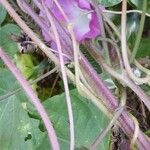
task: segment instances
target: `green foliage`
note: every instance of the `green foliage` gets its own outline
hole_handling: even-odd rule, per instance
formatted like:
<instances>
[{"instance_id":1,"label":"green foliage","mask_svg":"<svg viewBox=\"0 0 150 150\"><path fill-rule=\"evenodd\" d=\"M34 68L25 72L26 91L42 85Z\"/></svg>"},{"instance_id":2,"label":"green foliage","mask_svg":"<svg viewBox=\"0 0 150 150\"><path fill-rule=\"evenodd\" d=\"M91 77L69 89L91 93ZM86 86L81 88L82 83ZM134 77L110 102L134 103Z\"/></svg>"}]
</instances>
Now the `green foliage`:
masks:
<instances>
[{"instance_id":1,"label":"green foliage","mask_svg":"<svg viewBox=\"0 0 150 150\"><path fill-rule=\"evenodd\" d=\"M142 38L141 41L141 43L138 50L137 54L137 58L142 58L148 56L150 56L150 38Z\"/></svg>"},{"instance_id":2,"label":"green foliage","mask_svg":"<svg viewBox=\"0 0 150 150\"><path fill-rule=\"evenodd\" d=\"M28 99L27 98L23 92L19 93L17 93L9 98L2 101L0 101L0 149L3 150L20 150L18 149L24 150L28 149L29 150L35 149L35 146L38 145L39 141L45 135L38 128L38 123L39 121L32 119L30 119L26 111L25 112L25 107ZM19 87L17 82L13 76L5 69L0 69L0 96L1 96L8 93L9 92L14 90ZM30 136L32 136L32 140L29 140Z\"/></svg>"},{"instance_id":3,"label":"green foliage","mask_svg":"<svg viewBox=\"0 0 150 150\"><path fill-rule=\"evenodd\" d=\"M6 34L10 35L13 34L19 36L20 34L20 29L17 25L10 23L8 23L4 26L2 26L1 31L2 29L5 33Z\"/></svg>"},{"instance_id":4,"label":"green foliage","mask_svg":"<svg viewBox=\"0 0 150 150\"><path fill-rule=\"evenodd\" d=\"M35 66L33 62L33 56L28 54L23 54L19 55L20 54L16 55L15 56L15 60L17 68L19 69L26 79L28 79L28 81L33 81L33 79L29 77L33 76L32 75L34 71ZM36 91L37 86L36 82L35 84L32 85L33 89L35 89Z\"/></svg>"},{"instance_id":5,"label":"green foliage","mask_svg":"<svg viewBox=\"0 0 150 150\"><path fill-rule=\"evenodd\" d=\"M20 32L20 28L17 26L13 24L6 24L6 25L1 27L0 30L0 46L4 48L8 53L8 54L12 56L17 52L18 48L16 42L15 42L11 39L11 35L13 34L18 35Z\"/></svg>"},{"instance_id":6,"label":"green foliage","mask_svg":"<svg viewBox=\"0 0 150 150\"><path fill-rule=\"evenodd\" d=\"M29 79L28 78L32 75L34 69L34 65L32 59L33 56L28 54L23 54L19 55L16 55L15 59L17 68L24 74L25 78Z\"/></svg>"},{"instance_id":7,"label":"green foliage","mask_svg":"<svg viewBox=\"0 0 150 150\"><path fill-rule=\"evenodd\" d=\"M12 95L8 98L0 101L0 150L42 150L40 149L47 150L51 149L48 137L43 124L40 117L35 109L24 92L20 91ZM88 149L103 128L107 126L109 120L95 105L88 100L80 96L75 87L71 85L74 88L70 88L70 94L72 102L74 118L75 134L75 150L84 150ZM21 71L26 78L30 80L34 79L43 74L45 71L50 70L50 66L48 61L44 60L38 65L39 61L38 56L34 57L28 54L22 54L16 55L17 50L18 48L16 42L12 41L11 35L19 36L21 32L20 28L16 25L11 22L7 16L6 10L0 5L0 46L4 48L11 57L12 55L17 66ZM38 87L43 89L42 90L41 94L38 90L38 95L43 98L43 104L52 122L57 134L61 149L64 150L69 150L70 141L69 138L69 125L66 101L65 100L65 93L46 99L45 96L49 97L50 92L52 83L45 79L48 84L48 88L42 85ZM7 69L6 70L0 60L0 97L6 94L19 88L18 83L11 73ZM140 15L136 13L128 14L127 27L127 37L130 49L132 49L135 42L135 38L139 27L138 27ZM116 87L115 83L108 74L101 72L103 71L101 68L89 54L84 46L80 46L82 51L89 61L94 69L99 73L102 79L105 83L109 89L113 91ZM139 58L150 56L150 39L145 32L149 30L149 22L146 17L145 29L141 43L137 53L136 57ZM120 9L120 5L118 5L122 0L98 0L99 3L104 6L109 7L112 9ZM97 148L97 150L106 150L109 148L110 138L110 132L108 134ZM128 1L135 9L142 9L143 0L130 0ZM118 29L120 28L120 16L115 15L115 23ZM141 87L144 91L144 92L150 95L149 85L145 85ZM63 86L59 86L60 91L64 89L62 80L58 82ZM148 8L147 12L150 12L150 1L148 1ZM37 87L37 83L33 86L35 90ZM56 92L58 95L59 90L56 88ZM115 8L110 6L114 6L117 5ZM147 131L148 136L150 131ZM34 62L35 59L36 65ZM55 80L55 74L54 77Z\"/></svg>"},{"instance_id":8,"label":"green foliage","mask_svg":"<svg viewBox=\"0 0 150 150\"><path fill-rule=\"evenodd\" d=\"M19 27L17 25L10 23L5 23L2 27L2 24L4 21L6 17L6 13L7 14L5 9L0 5L0 46L4 48L8 53L8 54L12 56L17 52L18 48L16 43L11 39L11 35L19 35L21 31Z\"/></svg>"},{"instance_id":9,"label":"green foliage","mask_svg":"<svg viewBox=\"0 0 150 150\"><path fill-rule=\"evenodd\" d=\"M112 6L119 4L122 0L98 0L98 2L102 5L107 7Z\"/></svg>"},{"instance_id":10,"label":"green foliage","mask_svg":"<svg viewBox=\"0 0 150 150\"><path fill-rule=\"evenodd\" d=\"M143 4L143 0L130 0L129 3L138 9L140 9L141 11ZM145 12L150 13L150 1L148 0L147 1L147 11Z\"/></svg>"},{"instance_id":11,"label":"green foliage","mask_svg":"<svg viewBox=\"0 0 150 150\"><path fill-rule=\"evenodd\" d=\"M143 0L130 0L129 2L139 9L142 9L143 4ZM148 0L147 1L147 12L150 13L150 1Z\"/></svg>"},{"instance_id":12,"label":"green foliage","mask_svg":"<svg viewBox=\"0 0 150 150\"><path fill-rule=\"evenodd\" d=\"M131 0L129 1L137 7L142 7L142 0Z\"/></svg>"},{"instance_id":13,"label":"green foliage","mask_svg":"<svg viewBox=\"0 0 150 150\"><path fill-rule=\"evenodd\" d=\"M38 128L39 122L38 117L33 117L37 120L29 117L27 113L28 111L33 114L37 114L36 113L35 109L29 103L28 99L22 91L0 102L0 133L0 141L1 149L3 150L8 149L6 150L26 149L31 150L35 149L40 150L40 149L49 150L50 147L47 135ZM71 95L74 114L76 142L75 144L76 148L87 147L92 143L100 131L100 130L104 128L107 124L108 119L104 114L99 111L99 109L90 102L84 98L78 95L77 90L71 90ZM63 94L50 98L43 103L52 121L61 145L61 149L65 150L69 149L69 128L68 130L69 125L65 97L64 92ZM5 69L0 69L0 96L5 94L18 88L18 83L10 73ZM109 145L109 136L107 136L100 146L101 150L106 150ZM31 106L30 109L26 106Z\"/></svg>"},{"instance_id":14,"label":"green foliage","mask_svg":"<svg viewBox=\"0 0 150 150\"><path fill-rule=\"evenodd\" d=\"M94 140L100 131L102 129L107 125L107 121L108 121L107 117L95 107L92 103L88 101L84 98L79 95L76 89L70 91L72 102L74 116L75 130L75 134L76 140L75 142L76 148L80 148L83 146L88 148L89 146ZM50 117L55 126L59 139L61 139L62 143L62 148L63 146L64 145L68 145L69 148L69 132L68 128L69 126L67 114L67 109L65 99L65 94L62 94L51 98L47 100L43 103L46 109L50 115ZM102 150L106 150L108 148L109 142L108 138L107 136L100 146Z\"/></svg>"},{"instance_id":15,"label":"green foliage","mask_svg":"<svg viewBox=\"0 0 150 150\"><path fill-rule=\"evenodd\" d=\"M3 8L1 4L0 5L0 26L5 19L7 14L7 13L5 9Z\"/></svg>"},{"instance_id":16,"label":"green foliage","mask_svg":"<svg viewBox=\"0 0 150 150\"><path fill-rule=\"evenodd\" d=\"M76 89L70 91L72 102L74 116L75 132L75 140L76 138L75 145L76 149L83 147L87 147L87 149L90 145L95 139L100 131L101 130L105 127L106 127L107 123L108 120L106 116L97 109L93 104L82 97L78 94ZM63 94L52 97L45 101L44 101L43 105L44 105L53 123L56 130L60 145L61 145L62 150L69 150L69 126L66 103L65 100L65 95L63 92ZM101 145L99 145L98 149L104 150L108 149L109 145L109 135L107 135L107 137L102 141ZM43 149L41 148L46 149L47 147L51 147L49 145L47 136L45 136L43 142L38 148L38 150ZM34 109L29 105L28 110L30 114L32 114L33 119L34 118L39 118L39 117L35 115ZM43 130L43 127L40 128Z\"/></svg>"}]
</instances>

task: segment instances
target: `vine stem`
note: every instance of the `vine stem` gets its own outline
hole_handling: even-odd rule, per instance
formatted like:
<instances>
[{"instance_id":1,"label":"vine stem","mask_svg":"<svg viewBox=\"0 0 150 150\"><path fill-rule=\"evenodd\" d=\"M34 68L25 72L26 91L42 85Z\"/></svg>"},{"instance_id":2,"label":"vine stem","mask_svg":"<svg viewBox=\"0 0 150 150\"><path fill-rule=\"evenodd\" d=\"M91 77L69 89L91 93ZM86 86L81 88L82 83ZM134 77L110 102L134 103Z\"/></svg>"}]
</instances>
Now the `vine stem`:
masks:
<instances>
[{"instance_id":1,"label":"vine stem","mask_svg":"<svg viewBox=\"0 0 150 150\"><path fill-rule=\"evenodd\" d=\"M80 63L83 66L84 72L87 76L86 79L88 78L89 79L91 84L90 85L93 83L95 85L92 87L100 97L99 99L91 93L80 81L82 88L81 94L92 101L99 109L103 110L106 114L107 115L112 113L118 105L118 101L116 97L114 97L111 93L106 87L95 71L83 56L81 55ZM0 0L0 2L6 9L10 15L16 22L24 31L37 45L58 67L60 66L58 58L50 51L49 50L50 48L45 45L38 37L25 23L18 15L11 6L6 0ZM121 127L129 137L133 135L132 134L134 130L134 126L133 122L128 115L126 111L124 111L120 117L119 120ZM148 150L150 146L150 142L149 141L142 131L141 130L138 134L138 138L136 141L137 144L139 148L143 149ZM69 69L65 67L67 74L71 81L75 84L75 79L74 75ZM102 102L101 104L100 98L103 99L103 101L107 104L105 108Z\"/></svg>"},{"instance_id":2,"label":"vine stem","mask_svg":"<svg viewBox=\"0 0 150 150\"><path fill-rule=\"evenodd\" d=\"M13 63L9 57L7 55L2 49L1 47L0 50L0 58L3 60L5 64L15 77L22 87L26 93L29 97L35 107L40 115L43 121L48 133L49 139L51 143L52 148L55 150L59 150L59 146L56 134L51 122L43 106L38 98L29 84L26 80L22 75L15 65Z\"/></svg>"},{"instance_id":3,"label":"vine stem","mask_svg":"<svg viewBox=\"0 0 150 150\"><path fill-rule=\"evenodd\" d=\"M122 11L115 11L107 10L103 10L103 13L108 13L112 14L121 15L122 13ZM127 10L127 14L132 13L137 13L142 14L144 12L140 10ZM149 17L150 17L150 14L149 13L145 13L146 16Z\"/></svg>"},{"instance_id":4,"label":"vine stem","mask_svg":"<svg viewBox=\"0 0 150 150\"><path fill-rule=\"evenodd\" d=\"M121 39L121 37L119 32L117 28L113 22L103 14L103 16L108 24L112 29L115 33L119 39L120 41ZM137 66L137 68L138 68L142 71L148 75L150 75L150 70L144 67L135 59L134 60L135 66ZM129 47L127 47L129 55L130 57L131 53Z\"/></svg>"},{"instance_id":5,"label":"vine stem","mask_svg":"<svg viewBox=\"0 0 150 150\"><path fill-rule=\"evenodd\" d=\"M70 128L70 150L74 150L75 139L74 130L74 126L73 113L71 101L69 89L68 85L68 81L66 73L64 60L62 54L62 49L60 40L59 35L57 31L57 29L53 20L53 18L51 14L48 10L48 9L45 4L43 0L42 0L42 4L44 9L45 9L45 13L47 17L53 31L55 38L55 40L59 54L60 64L62 75L64 86L66 98L68 113L70 126L69 130Z\"/></svg>"},{"instance_id":6,"label":"vine stem","mask_svg":"<svg viewBox=\"0 0 150 150\"><path fill-rule=\"evenodd\" d=\"M127 0L123 0L122 3L122 13L121 17L122 15L121 20L121 48L123 60L125 67L126 70L130 78L134 81L140 83L148 83L150 80L150 76L148 76L144 78L139 78L134 75L131 68L128 57L127 49L128 49L127 45L126 34L126 24L127 18L126 14L127 6Z\"/></svg>"},{"instance_id":7,"label":"vine stem","mask_svg":"<svg viewBox=\"0 0 150 150\"><path fill-rule=\"evenodd\" d=\"M136 56L140 43L143 31L144 27L145 20L146 16L146 13L145 15L147 8L147 0L143 0L143 7L141 17L140 24L136 39L133 49L132 53L131 54L130 61L132 64Z\"/></svg>"},{"instance_id":8,"label":"vine stem","mask_svg":"<svg viewBox=\"0 0 150 150\"><path fill-rule=\"evenodd\" d=\"M124 107L120 106L122 107L118 107L115 112L114 111L113 117L110 121L108 125L102 130L95 140L90 147L89 150L96 150L97 146L101 143L104 138L111 129L112 127L121 115L124 109Z\"/></svg>"},{"instance_id":9,"label":"vine stem","mask_svg":"<svg viewBox=\"0 0 150 150\"><path fill-rule=\"evenodd\" d=\"M108 73L119 81L124 85L124 84L132 89L138 96L143 102L150 112L150 98L146 93L145 95L144 91L131 80L130 79L127 75L125 71L126 70L122 70L122 74L120 74L110 67L104 60L100 53L99 54L97 48L93 45L92 44L89 46L90 50L88 48L88 51L91 55L97 62L100 65L105 69Z\"/></svg>"}]
</instances>

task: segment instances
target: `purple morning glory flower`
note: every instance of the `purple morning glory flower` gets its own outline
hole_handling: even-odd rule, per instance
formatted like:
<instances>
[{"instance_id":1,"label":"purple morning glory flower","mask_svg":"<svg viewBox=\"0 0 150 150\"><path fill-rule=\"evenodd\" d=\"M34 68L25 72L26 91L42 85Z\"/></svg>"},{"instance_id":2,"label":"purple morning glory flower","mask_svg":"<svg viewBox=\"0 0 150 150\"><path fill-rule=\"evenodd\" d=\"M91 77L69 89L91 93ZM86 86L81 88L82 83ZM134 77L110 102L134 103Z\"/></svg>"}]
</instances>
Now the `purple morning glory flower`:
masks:
<instances>
[{"instance_id":1,"label":"purple morning glory flower","mask_svg":"<svg viewBox=\"0 0 150 150\"><path fill-rule=\"evenodd\" d=\"M90 4L90 3L85 0L58 0L58 2L64 11L68 18L70 22L74 24L74 31L76 38L78 41L82 41L86 39L90 39L95 37L99 35L100 34L100 30L98 26L98 20L96 14L92 8ZM53 1L54 0L45 0L45 3L46 5L51 11L54 15L60 22L63 25L67 25L67 23L65 19L61 13L58 8Z\"/></svg>"}]
</instances>

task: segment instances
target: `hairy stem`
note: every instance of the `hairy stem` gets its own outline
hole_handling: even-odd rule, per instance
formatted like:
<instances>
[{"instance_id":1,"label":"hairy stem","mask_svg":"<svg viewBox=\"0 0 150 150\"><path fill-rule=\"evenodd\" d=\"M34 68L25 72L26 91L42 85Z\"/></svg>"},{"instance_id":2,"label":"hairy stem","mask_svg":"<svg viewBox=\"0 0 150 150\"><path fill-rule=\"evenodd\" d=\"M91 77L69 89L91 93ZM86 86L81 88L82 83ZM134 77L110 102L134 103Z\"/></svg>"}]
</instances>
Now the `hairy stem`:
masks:
<instances>
[{"instance_id":1,"label":"hairy stem","mask_svg":"<svg viewBox=\"0 0 150 150\"><path fill-rule=\"evenodd\" d=\"M59 34L58 33L54 22L50 12L49 13L48 9L45 4L43 0L42 0L42 4L46 14L49 22L50 22L55 38L55 43L56 41L57 48L59 52L59 56L61 69L63 81L65 90L66 100L67 104L68 112L70 127L70 150L73 150L74 149L75 139L74 130L74 126L73 113L71 101L69 89L68 85L68 81L65 68L64 66L65 64L64 65L64 60L62 54L62 50L61 43L59 38Z\"/></svg>"},{"instance_id":2,"label":"hairy stem","mask_svg":"<svg viewBox=\"0 0 150 150\"><path fill-rule=\"evenodd\" d=\"M90 47L90 51L88 48L88 50L91 55L98 63L100 65L112 76L117 79L120 83L124 85L124 84L131 88L139 97L144 103L145 105L148 109L150 112L150 97L144 93L144 91L138 86L133 82L130 80L125 71L126 70L122 70L122 74L117 73L116 71L106 64L102 56L95 50L97 48L93 45L88 46Z\"/></svg>"},{"instance_id":3,"label":"hairy stem","mask_svg":"<svg viewBox=\"0 0 150 150\"><path fill-rule=\"evenodd\" d=\"M84 71L84 72L87 76L86 79L88 78L90 80L86 80L94 83L94 90L96 91L96 95L99 95L99 98L94 95L80 82L80 86L82 87L81 95L83 95L87 98L91 100L99 109L103 110L106 114L106 115L110 114L118 107L118 103L116 97L114 97L104 84L95 71L83 56L81 56L80 62ZM34 33L21 19L12 8L6 0L0 0L0 1L9 13L17 23L24 31L37 45L57 66L60 66L58 58L50 51L48 50L51 49L47 47ZM122 128L126 133L131 138L134 130L134 126L133 122L130 118L126 111L124 111L118 120L120 123ZM148 150L150 146L150 143L143 133L140 130L136 142L139 148ZM75 78L71 71L65 67L67 74L70 79L74 84L75 82ZM103 100L103 104L100 100L100 98ZM104 108L104 103L106 104L105 106Z\"/></svg>"},{"instance_id":4,"label":"hairy stem","mask_svg":"<svg viewBox=\"0 0 150 150\"><path fill-rule=\"evenodd\" d=\"M37 110L41 117L47 130L49 138L50 141L53 149L58 150L59 150L59 146L56 134L51 122L43 106L38 98L31 87L30 86L29 84L21 74L11 60L4 51L0 48L0 57L4 62L5 64L15 77L22 87L31 100L31 101Z\"/></svg>"}]
</instances>

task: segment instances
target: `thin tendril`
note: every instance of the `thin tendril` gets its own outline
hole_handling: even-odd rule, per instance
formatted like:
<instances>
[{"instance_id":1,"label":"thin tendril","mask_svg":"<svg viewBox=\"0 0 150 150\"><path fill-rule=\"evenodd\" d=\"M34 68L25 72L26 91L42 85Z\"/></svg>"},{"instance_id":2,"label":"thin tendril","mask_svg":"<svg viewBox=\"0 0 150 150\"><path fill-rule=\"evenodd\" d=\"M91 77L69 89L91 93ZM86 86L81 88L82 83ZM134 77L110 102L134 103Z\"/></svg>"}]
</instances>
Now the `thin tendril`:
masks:
<instances>
[{"instance_id":1,"label":"thin tendril","mask_svg":"<svg viewBox=\"0 0 150 150\"><path fill-rule=\"evenodd\" d=\"M143 9L142 13L140 23L139 29L137 34L135 42L132 53L131 54L130 58L130 62L131 64L134 60L136 56L140 43L143 31L144 27L145 20L146 16L146 13L145 15L147 8L147 0L143 0L143 6L142 11Z\"/></svg>"},{"instance_id":2,"label":"thin tendril","mask_svg":"<svg viewBox=\"0 0 150 150\"><path fill-rule=\"evenodd\" d=\"M69 117L70 129L70 149L73 150L74 148L74 141L75 143L74 134L74 128L73 113L72 108L70 95L69 90L67 77L64 65L64 61L62 56L62 52L61 43L59 38L59 34L58 33L52 17L45 4L43 0L42 0L42 4L45 10L48 20L50 23L53 30L53 31L55 38L55 39L59 53L60 64L61 68L62 74L64 85L66 97L68 112Z\"/></svg>"},{"instance_id":3,"label":"thin tendril","mask_svg":"<svg viewBox=\"0 0 150 150\"><path fill-rule=\"evenodd\" d=\"M122 13L122 11L115 11L107 10L103 10L103 13L108 13L121 15ZM137 13L142 14L144 12L140 10L127 10L127 14L130 13ZM149 13L145 13L146 16L150 17L150 14Z\"/></svg>"}]
</instances>

